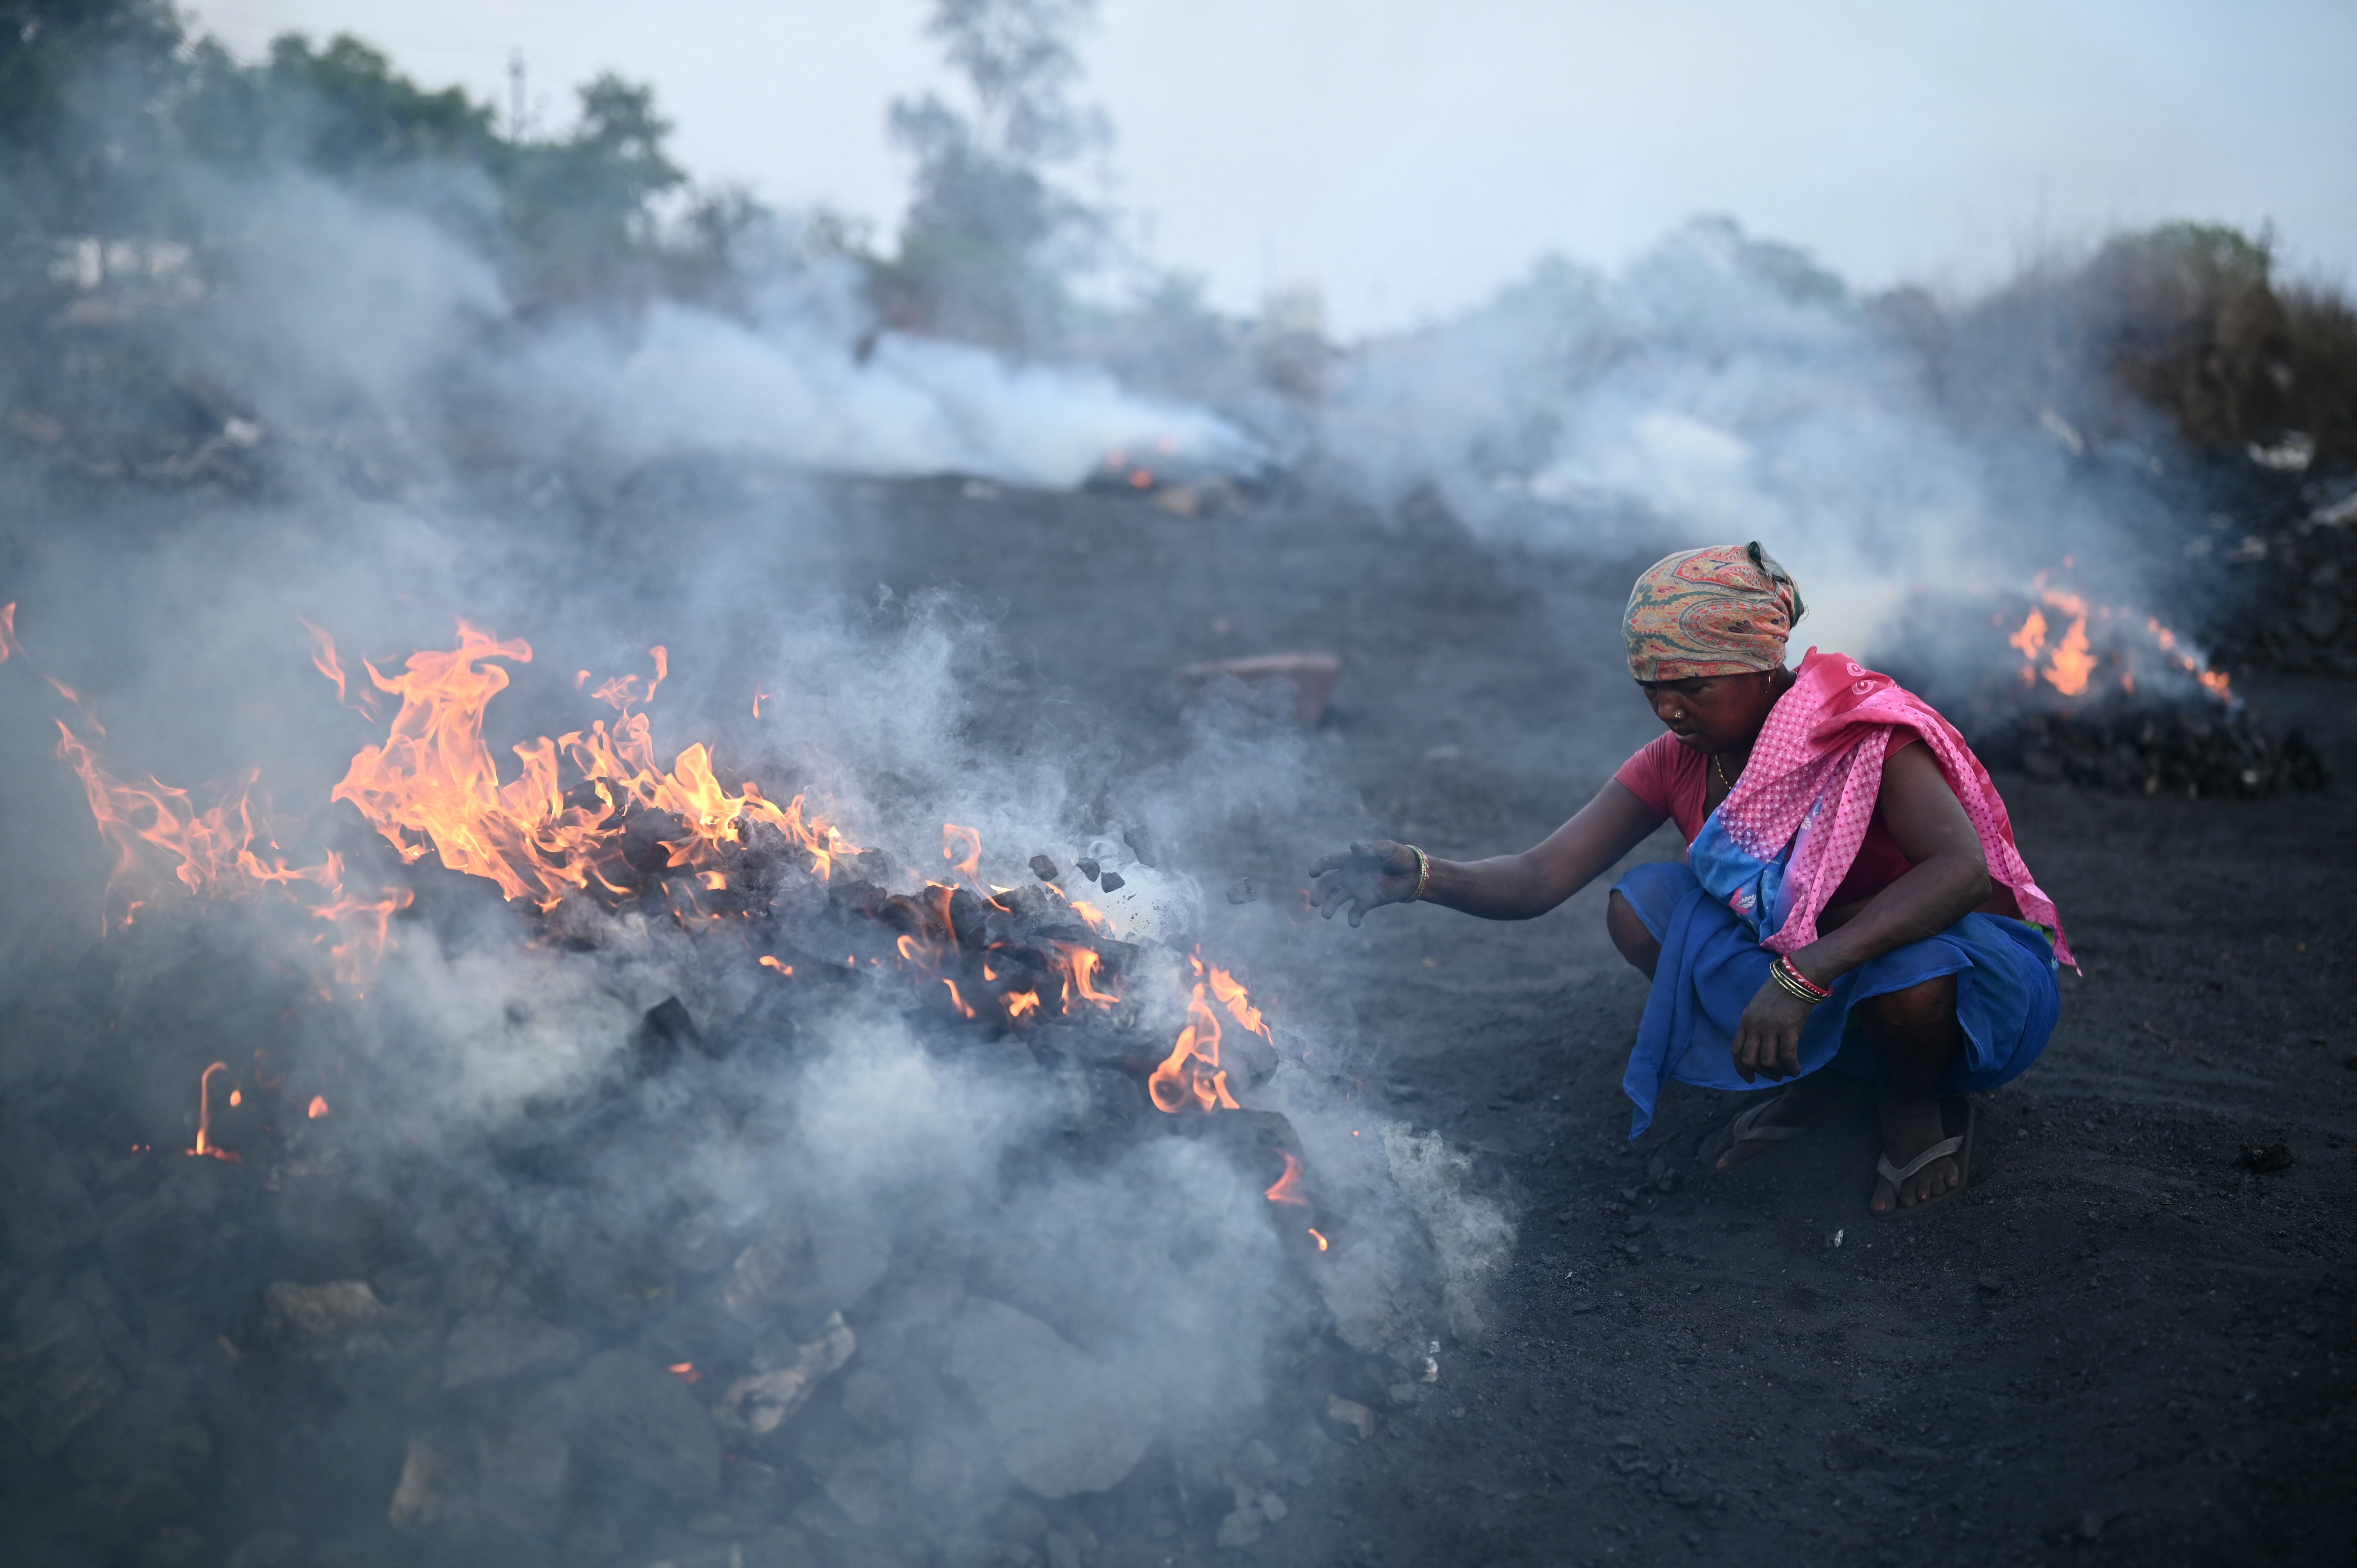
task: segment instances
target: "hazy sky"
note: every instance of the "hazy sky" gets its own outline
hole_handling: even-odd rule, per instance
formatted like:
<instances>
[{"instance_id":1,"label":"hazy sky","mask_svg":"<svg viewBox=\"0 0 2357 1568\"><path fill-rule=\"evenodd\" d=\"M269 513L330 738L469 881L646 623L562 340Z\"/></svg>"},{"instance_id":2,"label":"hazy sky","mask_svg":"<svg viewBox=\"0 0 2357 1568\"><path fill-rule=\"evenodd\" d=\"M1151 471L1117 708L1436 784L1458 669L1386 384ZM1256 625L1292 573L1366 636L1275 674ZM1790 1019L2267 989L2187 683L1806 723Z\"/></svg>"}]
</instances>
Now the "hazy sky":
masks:
<instances>
[{"instance_id":1,"label":"hazy sky","mask_svg":"<svg viewBox=\"0 0 2357 1568\"><path fill-rule=\"evenodd\" d=\"M2170 216L2275 225L2291 267L2346 283L2357 273L2357 4L2348 0L1969 0L1965 3L1710 0L1109 0L1087 45L1088 92L1114 120L1116 199L1148 217L1156 259L1205 274L1222 305L1249 309L1270 281L1315 281L1341 335L1414 322L1480 300L1549 249L1609 267L1696 212L1731 213L1755 232L1803 245L1857 283L1981 286L2032 252ZM917 0L210 0L198 19L249 57L277 31L357 32L430 86L456 81L504 103L510 54L522 51L532 100L547 124L570 118L572 86L603 68L652 81L677 126L678 153L701 180L738 179L782 207L823 199L891 225L905 198L906 171L883 134L888 100L941 81Z\"/></svg>"}]
</instances>

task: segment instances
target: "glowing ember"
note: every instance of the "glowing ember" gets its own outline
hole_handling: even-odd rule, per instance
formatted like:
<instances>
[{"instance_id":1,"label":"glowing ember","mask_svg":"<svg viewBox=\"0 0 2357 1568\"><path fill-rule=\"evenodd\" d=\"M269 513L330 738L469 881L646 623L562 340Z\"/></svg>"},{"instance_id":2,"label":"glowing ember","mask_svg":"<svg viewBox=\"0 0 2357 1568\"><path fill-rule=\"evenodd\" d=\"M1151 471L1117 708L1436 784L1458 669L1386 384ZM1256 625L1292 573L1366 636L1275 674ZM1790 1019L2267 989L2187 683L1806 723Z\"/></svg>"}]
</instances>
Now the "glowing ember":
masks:
<instances>
[{"instance_id":1,"label":"glowing ember","mask_svg":"<svg viewBox=\"0 0 2357 1568\"><path fill-rule=\"evenodd\" d=\"M1329 1244L1328 1239L1312 1227L1307 1232L1315 1241L1318 1251L1323 1252L1328 1251Z\"/></svg>"},{"instance_id":2,"label":"glowing ember","mask_svg":"<svg viewBox=\"0 0 2357 1568\"><path fill-rule=\"evenodd\" d=\"M759 965L770 969L781 976L790 976L794 972L791 966L784 963L773 955L763 954L759 960Z\"/></svg>"},{"instance_id":3,"label":"glowing ember","mask_svg":"<svg viewBox=\"0 0 2357 1568\"><path fill-rule=\"evenodd\" d=\"M324 1095L315 1095L309 1101L307 1114L308 1119L319 1119L330 1114L331 1109Z\"/></svg>"},{"instance_id":4,"label":"glowing ember","mask_svg":"<svg viewBox=\"0 0 2357 1568\"><path fill-rule=\"evenodd\" d=\"M689 1384L694 1384L701 1381L701 1375L691 1361L667 1365L666 1370Z\"/></svg>"},{"instance_id":5,"label":"glowing ember","mask_svg":"<svg viewBox=\"0 0 2357 1568\"><path fill-rule=\"evenodd\" d=\"M1307 1207L1309 1201L1302 1190L1303 1165L1296 1156L1288 1153L1284 1155L1285 1165L1284 1173L1265 1193L1265 1199L1274 1203Z\"/></svg>"}]
</instances>

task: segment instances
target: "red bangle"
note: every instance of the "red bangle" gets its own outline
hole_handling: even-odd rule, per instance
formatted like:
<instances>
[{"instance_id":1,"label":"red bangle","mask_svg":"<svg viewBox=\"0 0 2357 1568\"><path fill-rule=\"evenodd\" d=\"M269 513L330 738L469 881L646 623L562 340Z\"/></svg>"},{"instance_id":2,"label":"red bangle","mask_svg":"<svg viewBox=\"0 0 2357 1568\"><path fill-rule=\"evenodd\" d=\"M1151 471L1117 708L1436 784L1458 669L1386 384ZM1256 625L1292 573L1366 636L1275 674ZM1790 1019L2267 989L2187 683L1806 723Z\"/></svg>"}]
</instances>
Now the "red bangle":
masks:
<instances>
[{"instance_id":1,"label":"red bangle","mask_svg":"<svg viewBox=\"0 0 2357 1568\"><path fill-rule=\"evenodd\" d=\"M1829 988L1819 985L1803 974L1790 961L1789 955L1779 955L1771 966L1772 974L1798 995L1813 1002L1820 1003L1830 999L1832 993Z\"/></svg>"}]
</instances>

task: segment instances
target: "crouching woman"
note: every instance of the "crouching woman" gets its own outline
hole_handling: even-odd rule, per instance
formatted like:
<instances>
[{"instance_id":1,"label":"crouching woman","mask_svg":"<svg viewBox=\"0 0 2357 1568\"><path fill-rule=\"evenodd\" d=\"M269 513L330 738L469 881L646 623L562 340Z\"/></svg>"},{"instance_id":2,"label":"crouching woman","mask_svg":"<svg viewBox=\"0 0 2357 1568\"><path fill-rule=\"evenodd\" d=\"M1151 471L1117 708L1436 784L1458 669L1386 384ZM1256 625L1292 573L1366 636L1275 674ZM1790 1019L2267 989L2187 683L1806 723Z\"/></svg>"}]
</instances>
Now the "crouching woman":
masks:
<instances>
[{"instance_id":1,"label":"crouching woman","mask_svg":"<svg viewBox=\"0 0 2357 1568\"><path fill-rule=\"evenodd\" d=\"M1434 903L1493 920L1530 918L1550 910L1618 863L1667 818L1689 843L1685 861L1637 865L1612 888L1606 918L1611 940L1652 984L1624 1081L1641 1133L1668 1079L1727 1090L1791 1086L1743 1112L1704 1145L1704 1158L1722 1168L1791 1138L1823 1118L1857 1079L1878 1084L1883 1147L1868 1207L1878 1218L1917 1212L1964 1188L1971 1162L1972 1095L2018 1077L2041 1052L2060 1015L2056 961L2071 960L2055 908L2021 861L2001 797L1959 733L1927 703L1844 655L1810 650L1795 670L1785 667L1787 637L1805 607L1789 575L1756 543L1674 553L1638 579L1623 619L1631 674L1667 732L1640 749L1583 809L1526 853L1457 864L1390 841L1357 843L1312 865L1317 902L1327 918L1405 902Z\"/></svg>"}]
</instances>

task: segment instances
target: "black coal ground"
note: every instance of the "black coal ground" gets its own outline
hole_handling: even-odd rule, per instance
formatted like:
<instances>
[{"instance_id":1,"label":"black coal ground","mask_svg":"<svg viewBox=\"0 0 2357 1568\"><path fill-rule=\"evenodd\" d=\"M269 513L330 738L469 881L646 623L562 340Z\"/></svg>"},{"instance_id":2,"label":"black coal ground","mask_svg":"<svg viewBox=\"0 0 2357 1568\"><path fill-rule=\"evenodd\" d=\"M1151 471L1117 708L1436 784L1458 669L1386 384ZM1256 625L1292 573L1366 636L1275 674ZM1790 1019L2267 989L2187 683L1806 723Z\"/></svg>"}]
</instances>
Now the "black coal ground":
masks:
<instances>
[{"instance_id":1,"label":"black coal ground","mask_svg":"<svg viewBox=\"0 0 2357 1568\"><path fill-rule=\"evenodd\" d=\"M1290 968L1321 961L1380 1069L1370 1100L1484 1153L1523 1210L1519 1246L1494 1297L1492 1337L1448 1360L1242 1556L1282 1563L2343 1562L2357 1509L2344 1483L2357 1453L2348 1362L2357 1058L2346 1004L2357 922L2342 889L2357 857L2347 789L2244 801L2124 798L2001 776L2027 857L2063 908L2086 970L2065 977L2062 1024L2039 1067L1984 1106L1970 1191L1947 1212L1887 1224L1867 1214L1875 1140L1863 1115L1727 1176L1699 1173L1693 1149L1734 1101L1678 1090L1648 1136L1631 1146L1619 1078L1644 991L1603 939L1600 888L1528 925L1491 925L1430 909L1380 911L1360 933L1303 918L1284 942ZM1444 519L1375 520L1299 509L1198 520L1097 498L973 498L947 484L845 490L845 582L950 583L1004 611L1023 682L1089 669L1082 692L1141 736L1169 721L1167 672L1179 662L1297 647L1340 653L1346 667L1320 741L1382 829L1462 856L1525 846L1579 804L1652 724L1616 664L1614 616L1626 572L1484 553ZM2357 779L2357 712L2337 682L2245 681L2268 719L2307 725L2337 780ZM1236 870L1288 897L1311 848L1267 836ZM1212 1561L1209 1541L1178 1538L1145 1547L1138 1562ZM2284 1144L2293 1164L2265 1174L2244 1169L2244 1147ZM1279 1016L1319 999L1268 995ZM1638 857L1675 854L1665 833Z\"/></svg>"},{"instance_id":2,"label":"black coal ground","mask_svg":"<svg viewBox=\"0 0 2357 1568\"><path fill-rule=\"evenodd\" d=\"M2338 1353L2349 1342L2345 1144L2357 1049L2328 1005L2347 977L2352 916L2330 893L2354 856L2343 793L2214 800L2117 798L2005 778L2027 853L2061 903L2087 963L2045 1062L1986 1106L1972 1190L1944 1213L1893 1226L1866 1217L1873 1139L1858 1122L1724 1178L1694 1171L1692 1146L1730 1108L1683 1091L1633 1149L1617 1082L1643 993L1601 937L1599 890L1529 926L1491 926L1431 910L1382 911L1360 932L1304 917L1297 894L1306 859L1351 835L1390 832L1453 855L1524 846L1562 820L1653 726L1619 667L1613 616L1634 563L1568 564L1486 553L1428 510L1389 518L1302 499L1188 519L1133 498L1024 495L952 481L742 488L707 472L641 476L598 510L618 541L664 539L655 521L821 510L826 525L774 568L777 592L947 589L998 622L1005 661L969 671L990 693L974 737L1040 745L1041 729L1148 772L1189 756L1169 676L1182 663L1298 648L1344 658L1333 710L1297 760L1330 786L1189 846L1212 896L1206 953L1236 965L1279 1025L1354 1043L1371 1116L1403 1116L1470 1149L1522 1223L1481 1337L1445 1346L1433 1384L1366 1376L1338 1392L1373 1407L1372 1430L1286 1485L1248 1544L1221 1547L1217 1530L1252 1500L1198 1493L1142 1536L1100 1532L1089 1564L1816 1562L2339 1560L2352 1511L2337 1486L2352 1457ZM2357 777L2345 685L2321 681L2260 687L2269 717L2307 725L2337 779ZM656 626L682 670L712 665L758 618ZM352 1508L382 1520L390 1476L317 1453L309 1469L348 1475ZM240 1568L302 1559L292 1536L250 1540ZM649 612L693 569L647 565ZM2245 1172L2240 1151L2280 1144L2287 1168ZM1265 890L1259 903L1229 907L1217 889L1244 876ZM334 1303L289 1295L276 1309L289 1321ZM767 564L737 553L731 565L755 585Z\"/></svg>"}]
</instances>

